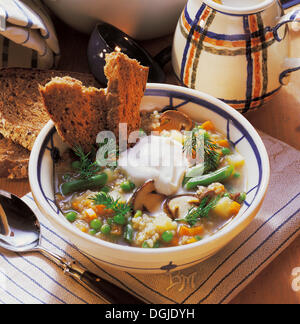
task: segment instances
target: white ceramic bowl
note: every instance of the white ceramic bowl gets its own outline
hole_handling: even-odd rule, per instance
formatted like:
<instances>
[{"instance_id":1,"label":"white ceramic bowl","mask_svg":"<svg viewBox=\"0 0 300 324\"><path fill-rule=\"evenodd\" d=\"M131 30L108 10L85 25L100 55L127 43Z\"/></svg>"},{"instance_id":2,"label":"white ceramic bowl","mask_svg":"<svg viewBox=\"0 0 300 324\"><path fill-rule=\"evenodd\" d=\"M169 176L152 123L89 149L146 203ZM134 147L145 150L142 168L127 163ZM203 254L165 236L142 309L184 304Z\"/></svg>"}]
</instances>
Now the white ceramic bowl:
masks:
<instances>
[{"instance_id":1,"label":"white ceramic bowl","mask_svg":"<svg viewBox=\"0 0 300 324\"><path fill-rule=\"evenodd\" d=\"M148 84L142 104L142 109L155 108L175 107L189 115L196 121L212 120L220 131L228 137L238 150L246 158L248 183L247 187L248 197L238 216L216 234L197 243L185 246L157 249L145 249L123 246L103 241L82 232L69 223L59 211L54 202L53 175L53 163L52 156L56 154L57 148L61 153L66 147L59 137L51 120L45 127L36 140L30 159L29 174L32 193L39 208L56 229L60 232L85 254L104 264L129 272L159 273L172 270L179 270L196 264L212 256L245 229L256 215L264 199L268 186L270 174L269 159L264 145L258 133L242 115L224 103L210 96L194 90L176 86L157 84Z\"/></svg>"},{"instance_id":2,"label":"white ceramic bowl","mask_svg":"<svg viewBox=\"0 0 300 324\"><path fill-rule=\"evenodd\" d=\"M96 23L102 21L114 25L132 37L141 40L156 38L170 34L174 32L175 28L181 12L186 4L186 0L113 0L115 1L107 0L43 0L61 19L74 28L83 32L91 33Z\"/></svg>"}]
</instances>

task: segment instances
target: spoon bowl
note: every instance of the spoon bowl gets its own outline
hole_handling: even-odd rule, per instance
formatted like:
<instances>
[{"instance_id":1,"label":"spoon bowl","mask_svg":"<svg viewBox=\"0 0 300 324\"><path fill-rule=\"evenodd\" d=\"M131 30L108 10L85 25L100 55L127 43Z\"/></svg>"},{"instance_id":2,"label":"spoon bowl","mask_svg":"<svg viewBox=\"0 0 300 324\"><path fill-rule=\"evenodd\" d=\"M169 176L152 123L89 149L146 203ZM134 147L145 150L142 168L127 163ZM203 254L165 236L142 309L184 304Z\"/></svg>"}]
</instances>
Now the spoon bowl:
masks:
<instances>
[{"instance_id":1,"label":"spoon bowl","mask_svg":"<svg viewBox=\"0 0 300 324\"><path fill-rule=\"evenodd\" d=\"M21 200L17 197L9 193L0 190L0 247L4 248L4 249L16 252L31 252L40 246L40 225L38 220L30 208Z\"/></svg>"}]
</instances>

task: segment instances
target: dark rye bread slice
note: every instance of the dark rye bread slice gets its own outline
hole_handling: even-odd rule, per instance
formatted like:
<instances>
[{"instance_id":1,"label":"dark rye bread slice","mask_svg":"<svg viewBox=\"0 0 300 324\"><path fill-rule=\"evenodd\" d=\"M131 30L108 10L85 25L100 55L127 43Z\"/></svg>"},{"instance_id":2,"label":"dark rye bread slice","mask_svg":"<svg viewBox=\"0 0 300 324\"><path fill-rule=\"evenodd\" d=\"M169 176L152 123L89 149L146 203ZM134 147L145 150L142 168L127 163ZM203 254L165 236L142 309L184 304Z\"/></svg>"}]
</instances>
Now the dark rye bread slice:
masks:
<instances>
[{"instance_id":1,"label":"dark rye bread slice","mask_svg":"<svg viewBox=\"0 0 300 324\"><path fill-rule=\"evenodd\" d=\"M26 179L28 176L28 166L30 154L30 151L17 144L14 143L10 140L5 138L0 135L0 177L5 177L11 179Z\"/></svg>"},{"instance_id":2,"label":"dark rye bread slice","mask_svg":"<svg viewBox=\"0 0 300 324\"><path fill-rule=\"evenodd\" d=\"M130 59L124 54L116 52L106 56L105 74L108 80L107 97L107 117L108 129L114 132L118 139L119 131L119 124L123 123L127 123L127 138L134 131L139 130L141 126L140 105L145 91L148 78L149 68L140 65L137 60ZM124 133L120 135L124 137Z\"/></svg>"},{"instance_id":3,"label":"dark rye bread slice","mask_svg":"<svg viewBox=\"0 0 300 324\"><path fill-rule=\"evenodd\" d=\"M49 116L44 107L43 101L39 91L39 84L44 85L50 81L54 76L70 76L82 81L88 86L96 86L98 85L94 78L89 74L76 73L72 72L41 70L17 68L0 69L0 133L5 137L21 145L31 151L36 138L42 129L49 120Z\"/></svg>"},{"instance_id":4,"label":"dark rye bread slice","mask_svg":"<svg viewBox=\"0 0 300 324\"><path fill-rule=\"evenodd\" d=\"M40 86L40 92L44 101L45 107L64 141L72 147L80 145L88 153L96 143L96 138L99 132L108 130L114 132L117 138L119 134L119 123L128 123L128 135L135 130L139 130L141 124L140 111L140 105L146 86L148 75L148 68L143 67L135 60L130 59L125 55L121 53L113 53L106 56L107 63L105 68L105 72L108 79L108 89L87 88L80 82L76 80L68 78L55 78L45 86Z\"/></svg>"},{"instance_id":5,"label":"dark rye bread slice","mask_svg":"<svg viewBox=\"0 0 300 324\"><path fill-rule=\"evenodd\" d=\"M51 118L55 124L59 135L72 147L81 146L85 151L89 151L92 145L96 143L96 137L99 131L106 128L106 91L103 89L99 89L92 87L88 88L83 86L81 82L75 79L68 77L60 78L56 77L44 87L40 86L40 91L44 101L44 104Z\"/></svg>"}]
</instances>

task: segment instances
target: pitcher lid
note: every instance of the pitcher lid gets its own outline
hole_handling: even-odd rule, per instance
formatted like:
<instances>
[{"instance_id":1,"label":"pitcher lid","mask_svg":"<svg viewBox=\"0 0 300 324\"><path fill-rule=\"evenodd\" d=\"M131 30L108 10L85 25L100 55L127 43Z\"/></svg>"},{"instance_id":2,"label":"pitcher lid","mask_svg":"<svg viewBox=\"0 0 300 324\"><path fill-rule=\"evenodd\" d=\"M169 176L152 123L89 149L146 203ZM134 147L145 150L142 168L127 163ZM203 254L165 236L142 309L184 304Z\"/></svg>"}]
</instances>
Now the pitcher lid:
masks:
<instances>
[{"instance_id":1,"label":"pitcher lid","mask_svg":"<svg viewBox=\"0 0 300 324\"><path fill-rule=\"evenodd\" d=\"M273 4L277 2L276 0L256 0L257 3L252 5L250 4L247 6L235 6L218 3L216 1L212 0L203 0L204 3L216 10L227 14L234 15L245 15L257 13L262 11L266 9L272 5ZM236 2L240 4L242 0L239 0Z\"/></svg>"}]
</instances>

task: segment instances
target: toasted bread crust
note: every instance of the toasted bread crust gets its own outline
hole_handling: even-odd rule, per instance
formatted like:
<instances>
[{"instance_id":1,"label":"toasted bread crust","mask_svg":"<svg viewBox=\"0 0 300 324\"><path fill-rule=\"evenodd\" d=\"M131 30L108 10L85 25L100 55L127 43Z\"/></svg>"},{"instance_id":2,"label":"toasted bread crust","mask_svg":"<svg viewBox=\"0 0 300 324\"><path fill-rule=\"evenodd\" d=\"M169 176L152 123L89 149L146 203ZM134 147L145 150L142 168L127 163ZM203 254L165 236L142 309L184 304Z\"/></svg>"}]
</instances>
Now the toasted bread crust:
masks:
<instances>
[{"instance_id":1,"label":"toasted bread crust","mask_svg":"<svg viewBox=\"0 0 300 324\"><path fill-rule=\"evenodd\" d=\"M44 106L39 90L39 84L44 85L56 76L63 76L68 75L73 76L89 85L97 85L96 81L91 75L71 72L51 71L17 68L6 69L0 70L0 133L5 137L21 145L31 151L36 138L42 129L49 120L49 116Z\"/></svg>"},{"instance_id":2,"label":"toasted bread crust","mask_svg":"<svg viewBox=\"0 0 300 324\"><path fill-rule=\"evenodd\" d=\"M10 140L0 137L0 177L7 177L14 180L21 179L26 179L28 176L28 166L30 154L28 150L19 145L14 143Z\"/></svg>"},{"instance_id":3,"label":"toasted bread crust","mask_svg":"<svg viewBox=\"0 0 300 324\"><path fill-rule=\"evenodd\" d=\"M140 106L145 90L148 77L149 69L140 65L136 60L129 59L127 56L121 53L112 53L106 56L106 60L105 73L108 80L107 97L107 104L108 110L107 112L108 128L118 136L119 128L119 124L123 123L127 123L128 129L128 135L137 130L141 127ZM125 134L121 134L121 136L125 136Z\"/></svg>"},{"instance_id":4,"label":"toasted bread crust","mask_svg":"<svg viewBox=\"0 0 300 324\"><path fill-rule=\"evenodd\" d=\"M90 151L96 143L96 138L99 132L109 130L115 133L116 137L119 138L119 123L128 123L128 134L120 134L127 139L132 131L139 130L141 125L140 110L140 105L146 86L148 75L148 68L143 67L135 60L130 59L125 55L121 53L113 53L106 56L107 64L104 70L109 81L107 90L105 89L87 88L80 82L74 79L68 78L54 78L44 86L40 86L40 91L45 107L48 112L50 117L54 122L59 133L63 140L73 147L80 145L86 152Z\"/></svg>"},{"instance_id":5,"label":"toasted bread crust","mask_svg":"<svg viewBox=\"0 0 300 324\"><path fill-rule=\"evenodd\" d=\"M90 149L90 143L95 143L95 137L101 128L105 129L106 125L105 89L97 89L92 87L88 88L84 87L80 81L67 77L62 78L54 78L44 87L40 86L40 92L50 117L53 120L60 135L72 148L79 145L85 150Z\"/></svg>"}]
</instances>

